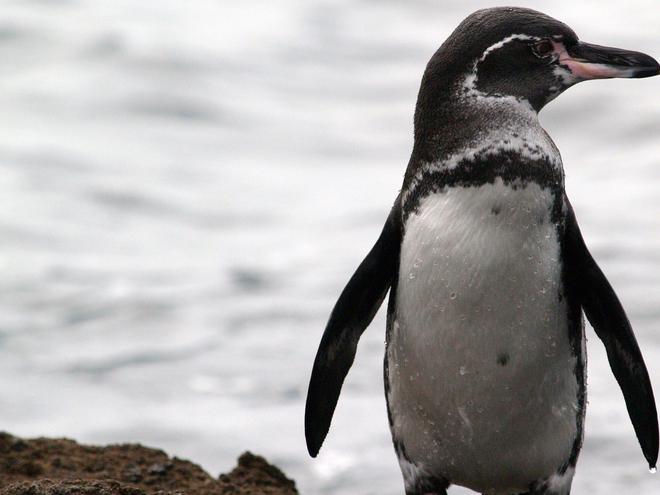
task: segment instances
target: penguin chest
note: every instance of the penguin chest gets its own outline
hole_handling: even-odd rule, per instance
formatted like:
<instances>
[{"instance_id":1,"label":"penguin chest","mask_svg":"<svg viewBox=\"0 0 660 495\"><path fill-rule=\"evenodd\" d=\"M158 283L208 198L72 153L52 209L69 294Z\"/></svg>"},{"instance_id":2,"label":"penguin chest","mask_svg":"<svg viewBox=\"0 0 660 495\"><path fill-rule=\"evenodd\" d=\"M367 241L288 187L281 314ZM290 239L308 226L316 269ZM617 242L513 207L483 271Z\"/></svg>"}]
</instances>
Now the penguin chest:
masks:
<instances>
[{"instance_id":1,"label":"penguin chest","mask_svg":"<svg viewBox=\"0 0 660 495\"><path fill-rule=\"evenodd\" d=\"M401 252L395 316L388 340L388 401L391 413L393 436L403 443L407 458L420 469L479 491L518 488L524 492L531 482L552 475L569 458L576 435L578 385L575 372L577 358L570 346L568 312L563 293L559 239L552 213L556 203L555 192L534 183L511 186L499 179L480 186L447 188L424 198L406 222Z\"/></svg>"}]
</instances>

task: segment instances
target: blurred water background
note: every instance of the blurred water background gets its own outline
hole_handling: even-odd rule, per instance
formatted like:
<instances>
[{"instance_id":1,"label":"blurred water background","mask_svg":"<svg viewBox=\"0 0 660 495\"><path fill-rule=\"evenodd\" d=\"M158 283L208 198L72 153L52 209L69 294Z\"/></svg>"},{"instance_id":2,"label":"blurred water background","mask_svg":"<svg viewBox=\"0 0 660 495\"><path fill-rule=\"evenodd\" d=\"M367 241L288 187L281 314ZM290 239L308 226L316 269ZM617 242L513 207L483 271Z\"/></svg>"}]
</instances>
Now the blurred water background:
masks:
<instances>
[{"instance_id":1,"label":"blurred water background","mask_svg":"<svg viewBox=\"0 0 660 495\"><path fill-rule=\"evenodd\" d=\"M301 422L308 377L324 323L339 291L376 238L399 187L412 144L412 114L422 69L435 49L470 11L497 3L480 1L258 0L249 1L3 0L0 9L0 428L22 435L70 436L85 442L143 442L198 462L213 473L230 469L245 448L267 456L295 478L303 494L402 494L402 483L389 438L382 387L383 311L362 338L355 365L344 387L331 432L317 461L307 458ZM587 82L570 90L541 113L542 121L563 153L569 193L588 243L628 310L656 386L660 390L660 86L658 79ZM586 441L574 483L574 493L660 493L660 478L649 475L601 345L589 329L589 400ZM586 41L660 54L660 9L654 0L519 2L564 20Z\"/></svg>"}]
</instances>

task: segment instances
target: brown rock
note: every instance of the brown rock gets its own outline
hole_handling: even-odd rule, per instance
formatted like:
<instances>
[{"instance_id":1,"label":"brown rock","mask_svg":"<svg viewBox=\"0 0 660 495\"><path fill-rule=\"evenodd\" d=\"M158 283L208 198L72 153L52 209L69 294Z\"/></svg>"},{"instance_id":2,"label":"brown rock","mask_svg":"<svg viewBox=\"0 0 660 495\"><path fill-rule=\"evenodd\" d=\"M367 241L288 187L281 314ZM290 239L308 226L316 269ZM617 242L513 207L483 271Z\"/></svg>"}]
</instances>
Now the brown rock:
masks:
<instances>
[{"instance_id":1,"label":"brown rock","mask_svg":"<svg viewBox=\"0 0 660 495\"><path fill-rule=\"evenodd\" d=\"M198 466L188 461L169 457L162 451L135 444L113 445L102 447L81 445L71 440L39 438L26 440L15 437L7 433L0 433L0 495L231 495L297 495L296 484L263 458L247 452L240 456L237 467L229 473L222 475L216 480Z\"/></svg>"}]
</instances>

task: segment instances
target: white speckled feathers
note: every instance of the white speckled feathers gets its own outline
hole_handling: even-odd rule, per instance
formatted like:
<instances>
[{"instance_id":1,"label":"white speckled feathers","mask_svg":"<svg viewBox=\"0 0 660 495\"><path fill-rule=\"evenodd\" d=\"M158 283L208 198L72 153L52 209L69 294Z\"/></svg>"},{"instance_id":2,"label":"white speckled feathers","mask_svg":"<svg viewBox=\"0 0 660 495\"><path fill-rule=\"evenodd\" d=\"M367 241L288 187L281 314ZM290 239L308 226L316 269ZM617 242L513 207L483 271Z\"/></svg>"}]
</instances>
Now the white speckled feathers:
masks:
<instances>
[{"instance_id":1,"label":"white speckled feathers","mask_svg":"<svg viewBox=\"0 0 660 495\"><path fill-rule=\"evenodd\" d=\"M570 347L566 302L562 295L560 249L557 231L551 214L555 199L553 190L531 183L513 185L496 178L495 183L445 189L424 198L416 211L407 219L401 252L395 319L388 344L389 377L389 405L393 420L393 435L403 442L408 458L421 469L440 473L452 482L486 492L501 487L527 489L531 482L550 476L568 460L577 431L576 424L578 385L574 372L576 358Z\"/></svg>"}]
</instances>

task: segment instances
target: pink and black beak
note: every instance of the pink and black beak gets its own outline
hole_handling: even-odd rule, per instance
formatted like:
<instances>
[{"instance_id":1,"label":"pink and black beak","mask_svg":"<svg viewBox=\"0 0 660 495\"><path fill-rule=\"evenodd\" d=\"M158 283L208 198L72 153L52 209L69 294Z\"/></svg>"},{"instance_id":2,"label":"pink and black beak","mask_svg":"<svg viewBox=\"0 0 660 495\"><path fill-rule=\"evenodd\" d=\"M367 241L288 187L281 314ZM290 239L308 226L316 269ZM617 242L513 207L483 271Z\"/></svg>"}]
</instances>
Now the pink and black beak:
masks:
<instances>
[{"instance_id":1,"label":"pink and black beak","mask_svg":"<svg viewBox=\"0 0 660 495\"><path fill-rule=\"evenodd\" d=\"M573 76L579 80L610 78L641 78L653 76L660 74L660 66L656 60L650 56L639 52L601 46L582 42L579 42L560 52L558 63L569 70Z\"/></svg>"}]
</instances>

